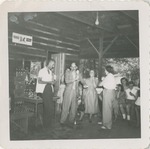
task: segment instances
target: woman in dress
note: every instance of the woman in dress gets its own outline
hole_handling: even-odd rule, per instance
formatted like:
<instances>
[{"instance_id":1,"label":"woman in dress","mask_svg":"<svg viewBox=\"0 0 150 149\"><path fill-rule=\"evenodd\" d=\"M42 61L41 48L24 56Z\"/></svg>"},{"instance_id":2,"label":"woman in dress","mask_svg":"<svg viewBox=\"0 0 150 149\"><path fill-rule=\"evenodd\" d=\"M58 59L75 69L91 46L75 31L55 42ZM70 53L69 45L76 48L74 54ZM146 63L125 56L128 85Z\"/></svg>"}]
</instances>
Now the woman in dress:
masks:
<instances>
[{"instance_id":1,"label":"woman in dress","mask_svg":"<svg viewBox=\"0 0 150 149\"><path fill-rule=\"evenodd\" d=\"M103 94L103 110L102 114L103 113L102 122L103 126L100 128L105 129L111 129L112 127L112 120L113 104L112 106L114 99L115 101L116 94L115 90L116 86L115 77L114 79L113 71L113 67L111 66L106 66L105 68L105 72L106 76L100 84L99 86L103 86L104 87Z\"/></svg>"},{"instance_id":2,"label":"woman in dress","mask_svg":"<svg viewBox=\"0 0 150 149\"><path fill-rule=\"evenodd\" d=\"M92 116L93 114L97 114L98 112L98 96L96 90L96 88L98 84L98 78L95 77L95 73L94 70L90 70L89 75L90 77L86 79L84 79L83 83L86 87L83 92L83 96L85 105L85 113L88 113L89 115L89 121L91 124L92 120ZM81 117L80 120L82 119Z\"/></svg>"}]
</instances>

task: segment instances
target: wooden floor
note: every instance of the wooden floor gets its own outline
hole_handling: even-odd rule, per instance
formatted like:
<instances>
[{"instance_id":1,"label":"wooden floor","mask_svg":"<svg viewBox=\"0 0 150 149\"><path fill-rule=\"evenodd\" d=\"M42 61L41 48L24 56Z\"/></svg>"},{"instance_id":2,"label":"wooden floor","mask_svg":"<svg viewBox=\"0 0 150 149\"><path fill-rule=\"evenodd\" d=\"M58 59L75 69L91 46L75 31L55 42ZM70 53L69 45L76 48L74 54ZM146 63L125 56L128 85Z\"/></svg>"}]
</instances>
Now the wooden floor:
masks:
<instances>
[{"instance_id":1,"label":"wooden floor","mask_svg":"<svg viewBox=\"0 0 150 149\"><path fill-rule=\"evenodd\" d=\"M98 116L94 116L91 124L88 120L88 115L85 115L83 121L80 123L79 124L77 120L77 123L73 128L65 127L60 126L59 121L59 117L56 118L53 128L47 129L46 130L41 127L43 126L38 126L36 129L31 123L29 126L29 130L28 134L25 134L19 131L16 131L10 134L11 141L12 140L42 140L61 139L98 139L109 138L107 139L114 138L140 138L141 134L140 131L141 133L140 127L135 127L135 121L131 122L133 123L128 124L128 122L123 120L120 118L118 118L114 123L113 121L113 126L111 130L104 130L99 127L101 126L96 123L100 120L99 119Z\"/></svg>"}]
</instances>

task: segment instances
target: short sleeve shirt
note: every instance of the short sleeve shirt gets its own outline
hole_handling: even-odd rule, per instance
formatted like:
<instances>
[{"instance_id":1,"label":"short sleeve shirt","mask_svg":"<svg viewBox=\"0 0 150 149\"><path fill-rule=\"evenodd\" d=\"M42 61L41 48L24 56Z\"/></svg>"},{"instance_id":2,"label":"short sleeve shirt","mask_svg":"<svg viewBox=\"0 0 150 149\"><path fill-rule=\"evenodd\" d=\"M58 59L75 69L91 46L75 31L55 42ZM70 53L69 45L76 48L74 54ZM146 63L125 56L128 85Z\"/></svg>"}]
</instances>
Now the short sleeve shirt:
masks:
<instances>
[{"instance_id":1,"label":"short sleeve shirt","mask_svg":"<svg viewBox=\"0 0 150 149\"><path fill-rule=\"evenodd\" d=\"M116 82L113 74L109 73L104 79L102 83L103 87L107 89L115 89L116 87Z\"/></svg>"},{"instance_id":2,"label":"short sleeve shirt","mask_svg":"<svg viewBox=\"0 0 150 149\"><path fill-rule=\"evenodd\" d=\"M133 87L133 89L129 89L129 88L125 90L126 94L128 100L135 100L135 97L130 95L130 92L136 96L137 92L138 91L136 87Z\"/></svg>"},{"instance_id":3,"label":"short sleeve shirt","mask_svg":"<svg viewBox=\"0 0 150 149\"><path fill-rule=\"evenodd\" d=\"M44 81L52 81L52 71L49 70L48 72L47 67L45 67L39 71L38 78L41 78L43 82ZM44 89L46 85L47 84L42 84L38 83L38 79L37 81L36 89L36 93L43 93Z\"/></svg>"}]
</instances>

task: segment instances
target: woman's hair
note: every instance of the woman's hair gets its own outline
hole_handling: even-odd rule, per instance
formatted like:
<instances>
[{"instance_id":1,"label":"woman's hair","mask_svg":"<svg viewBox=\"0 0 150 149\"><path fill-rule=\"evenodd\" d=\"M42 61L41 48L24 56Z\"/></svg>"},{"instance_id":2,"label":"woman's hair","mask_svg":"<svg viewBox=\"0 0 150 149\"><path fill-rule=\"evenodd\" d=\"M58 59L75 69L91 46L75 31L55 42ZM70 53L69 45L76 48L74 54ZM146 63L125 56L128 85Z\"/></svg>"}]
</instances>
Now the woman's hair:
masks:
<instances>
[{"instance_id":1,"label":"woman's hair","mask_svg":"<svg viewBox=\"0 0 150 149\"><path fill-rule=\"evenodd\" d=\"M90 69L87 74L87 78L90 78L90 72L93 71L94 73L94 77L96 77L96 74L94 70L92 69Z\"/></svg>"},{"instance_id":2,"label":"woman's hair","mask_svg":"<svg viewBox=\"0 0 150 149\"><path fill-rule=\"evenodd\" d=\"M124 90L123 86L120 84L119 84L116 86L121 87L121 91L123 92Z\"/></svg>"},{"instance_id":3,"label":"woman's hair","mask_svg":"<svg viewBox=\"0 0 150 149\"><path fill-rule=\"evenodd\" d=\"M108 72L113 74L114 72L114 70L112 66L109 65L104 68L108 71Z\"/></svg>"},{"instance_id":4,"label":"woman's hair","mask_svg":"<svg viewBox=\"0 0 150 149\"><path fill-rule=\"evenodd\" d=\"M125 80L127 85L128 83L128 79L124 77L122 78L121 79L121 85L124 79Z\"/></svg>"}]
</instances>

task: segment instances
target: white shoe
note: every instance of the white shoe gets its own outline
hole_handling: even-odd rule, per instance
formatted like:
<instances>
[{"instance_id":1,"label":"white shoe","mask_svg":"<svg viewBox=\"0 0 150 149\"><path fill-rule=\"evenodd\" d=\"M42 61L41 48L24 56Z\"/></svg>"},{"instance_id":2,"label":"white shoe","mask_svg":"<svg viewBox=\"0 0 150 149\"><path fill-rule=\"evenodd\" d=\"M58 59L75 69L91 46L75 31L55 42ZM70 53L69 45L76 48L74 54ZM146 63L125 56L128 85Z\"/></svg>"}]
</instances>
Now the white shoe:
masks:
<instances>
[{"instance_id":1,"label":"white shoe","mask_svg":"<svg viewBox=\"0 0 150 149\"><path fill-rule=\"evenodd\" d=\"M102 126L101 129L108 129L104 126Z\"/></svg>"},{"instance_id":2,"label":"white shoe","mask_svg":"<svg viewBox=\"0 0 150 149\"><path fill-rule=\"evenodd\" d=\"M110 128L108 128L104 127L106 126L102 126L101 129L103 129L107 130L105 129L110 130Z\"/></svg>"},{"instance_id":3,"label":"white shoe","mask_svg":"<svg viewBox=\"0 0 150 149\"><path fill-rule=\"evenodd\" d=\"M127 120L130 120L130 115L127 115Z\"/></svg>"}]
</instances>

